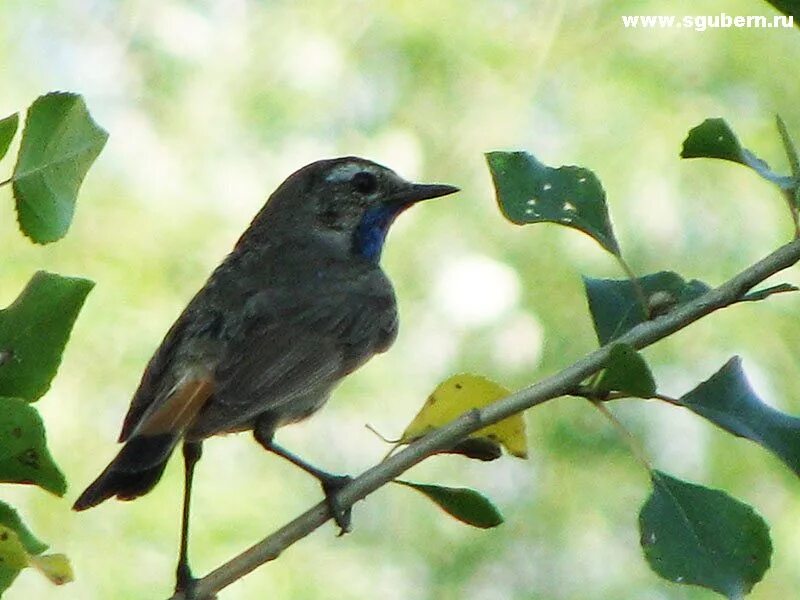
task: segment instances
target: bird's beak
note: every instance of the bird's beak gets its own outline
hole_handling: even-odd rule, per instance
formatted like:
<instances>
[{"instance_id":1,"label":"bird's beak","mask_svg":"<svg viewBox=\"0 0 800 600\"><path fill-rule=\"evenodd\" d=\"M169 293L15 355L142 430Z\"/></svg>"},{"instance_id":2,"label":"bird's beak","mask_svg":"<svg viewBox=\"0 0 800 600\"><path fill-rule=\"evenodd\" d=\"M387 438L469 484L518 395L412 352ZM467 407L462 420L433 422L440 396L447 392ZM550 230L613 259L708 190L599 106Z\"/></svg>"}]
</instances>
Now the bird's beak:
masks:
<instances>
[{"instance_id":1,"label":"bird's beak","mask_svg":"<svg viewBox=\"0 0 800 600\"><path fill-rule=\"evenodd\" d=\"M392 203L396 203L407 206L423 200L435 198L452 194L461 190L457 187L444 184L410 184L409 186L400 191L392 197Z\"/></svg>"}]
</instances>

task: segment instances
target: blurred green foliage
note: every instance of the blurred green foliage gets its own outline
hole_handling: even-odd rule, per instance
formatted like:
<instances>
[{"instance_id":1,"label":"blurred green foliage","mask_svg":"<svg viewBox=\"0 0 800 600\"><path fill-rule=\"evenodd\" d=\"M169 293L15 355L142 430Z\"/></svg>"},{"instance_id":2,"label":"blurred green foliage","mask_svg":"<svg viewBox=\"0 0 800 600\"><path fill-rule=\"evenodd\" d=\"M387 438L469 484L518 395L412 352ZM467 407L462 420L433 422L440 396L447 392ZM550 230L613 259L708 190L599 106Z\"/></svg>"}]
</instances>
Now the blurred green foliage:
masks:
<instances>
[{"instance_id":1,"label":"blurred green foliage","mask_svg":"<svg viewBox=\"0 0 800 600\"><path fill-rule=\"evenodd\" d=\"M0 264L2 306L10 302L36 268L85 276L98 282L73 333L59 377L41 404L51 447L75 492L111 459L120 421L146 361L177 314L234 242L271 190L294 169L320 157L354 153L378 160L413 178L459 184L463 194L404 215L390 236L383 264L397 284L402 323L397 345L348 380L325 411L308 423L281 431L278 440L331 470L356 472L380 459L387 448L363 427L367 421L387 436L398 435L436 384L455 371L478 371L514 389L579 358L596 343L579 275L621 278L617 264L584 235L552 226L513 228L498 213L483 152L528 149L549 165L578 164L592 169L603 183L616 233L635 272L669 269L714 285L790 238L792 231L781 194L752 173L730 164L677 158L687 130L707 117L723 116L745 143L780 172L789 172L772 117L779 111L796 139L800 130L800 80L789 75L800 58L800 35L793 29L626 30L621 14L775 14L766 3L740 0L583 2L506 0L343 2L136 0L4 0L0 5L0 114L9 115L45 89L82 92L96 119L113 135L85 184L70 235L51 248L20 244L9 191L0 209L0 239L15 252ZM415 468L409 479L479 488L494 500L507 523L486 532L464 526L391 486L355 508L355 532L340 540L328 527L224 592L225 599L262 597L310 599L707 599L714 593L666 584L649 571L638 548L636 512L649 493L649 479L605 421L582 400L564 399L536 409L527 416L532 457L484 464L443 455ZM68 594L81 599L161 597L170 589L178 537L180 468L176 459L155 492L133 504L109 503L81 515L70 514L68 503L21 488L8 497L41 537L71 556L77 577ZM752 505L771 525L774 565L751 598L791 598L800 586L799 499L797 478L769 454L674 407L634 403L612 408L644 441L657 467L728 492ZM202 574L319 500L317 486L240 435L211 441L198 468L193 527L193 563ZM789 413L800 414L797 300L789 294L722 312L644 352L664 393L681 396L737 353L761 398ZM17 580L8 598L46 598L60 592L27 570Z\"/></svg>"}]
</instances>

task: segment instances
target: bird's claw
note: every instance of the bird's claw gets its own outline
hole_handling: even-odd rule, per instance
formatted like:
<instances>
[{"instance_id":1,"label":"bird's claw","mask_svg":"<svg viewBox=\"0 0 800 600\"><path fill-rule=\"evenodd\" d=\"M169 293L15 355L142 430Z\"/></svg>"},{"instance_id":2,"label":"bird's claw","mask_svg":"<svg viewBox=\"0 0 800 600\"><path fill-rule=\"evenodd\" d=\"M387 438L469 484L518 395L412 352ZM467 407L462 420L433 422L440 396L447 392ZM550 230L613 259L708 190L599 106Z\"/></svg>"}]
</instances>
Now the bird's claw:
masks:
<instances>
[{"instance_id":1,"label":"bird's claw","mask_svg":"<svg viewBox=\"0 0 800 600\"><path fill-rule=\"evenodd\" d=\"M340 530L338 535L342 536L351 531L352 527L351 522L351 517L352 511L351 507L343 508L338 500L338 492L352 481L352 477L345 475L332 475L320 481L322 486L330 513Z\"/></svg>"}]
</instances>

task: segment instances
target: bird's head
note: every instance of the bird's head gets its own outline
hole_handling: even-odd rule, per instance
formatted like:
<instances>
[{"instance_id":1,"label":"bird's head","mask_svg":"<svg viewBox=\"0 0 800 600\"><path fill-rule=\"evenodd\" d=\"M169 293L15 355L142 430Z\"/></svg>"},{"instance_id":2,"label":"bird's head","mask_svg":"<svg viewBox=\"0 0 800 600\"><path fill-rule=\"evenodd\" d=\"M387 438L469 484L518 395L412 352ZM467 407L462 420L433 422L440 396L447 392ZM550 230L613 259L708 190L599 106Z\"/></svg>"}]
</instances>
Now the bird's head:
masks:
<instances>
[{"instance_id":1,"label":"bird's head","mask_svg":"<svg viewBox=\"0 0 800 600\"><path fill-rule=\"evenodd\" d=\"M274 192L263 212L263 219L273 225L279 220L288 221L285 226L304 229L311 227L338 240L352 252L369 260L378 261L389 226L399 214L412 205L422 200L439 197L457 192L457 187L441 184L420 184L407 181L388 168L368 160L356 157L345 157L314 162L294 173Z\"/></svg>"}]
</instances>

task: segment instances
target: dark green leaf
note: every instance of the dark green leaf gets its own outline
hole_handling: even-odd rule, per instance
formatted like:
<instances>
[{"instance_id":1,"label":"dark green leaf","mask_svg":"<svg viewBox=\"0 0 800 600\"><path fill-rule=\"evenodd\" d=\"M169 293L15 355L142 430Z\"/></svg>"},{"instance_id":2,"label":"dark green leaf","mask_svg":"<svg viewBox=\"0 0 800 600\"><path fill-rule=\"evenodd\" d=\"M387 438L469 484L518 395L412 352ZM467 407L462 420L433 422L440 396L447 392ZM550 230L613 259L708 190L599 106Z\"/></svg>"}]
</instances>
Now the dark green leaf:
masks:
<instances>
[{"instance_id":1,"label":"dark green leaf","mask_svg":"<svg viewBox=\"0 0 800 600\"><path fill-rule=\"evenodd\" d=\"M749 150L743 147L727 123L722 118L710 118L691 130L684 142L681 154L681 158L714 158L736 162L749 167L765 179L777 185L782 189L789 189L792 185L792 178L780 175L772 171L767 163Z\"/></svg>"},{"instance_id":2,"label":"dark green leaf","mask_svg":"<svg viewBox=\"0 0 800 600\"><path fill-rule=\"evenodd\" d=\"M517 224L552 222L578 229L590 235L604 248L619 257L620 251L614 235L607 208L605 192L596 176L590 170L576 166L548 167L526 152L488 152L486 156L493 180L499 205L505 217Z\"/></svg>"},{"instance_id":3,"label":"dark green leaf","mask_svg":"<svg viewBox=\"0 0 800 600\"><path fill-rule=\"evenodd\" d=\"M10 306L0 311L0 355L3 359L0 363L0 396L19 397L31 401L38 399L47 391L60 363L63 350L74 322L93 283L85 279L65 277L41 271L36 273L19 296Z\"/></svg>"},{"instance_id":4,"label":"dark green leaf","mask_svg":"<svg viewBox=\"0 0 800 600\"><path fill-rule=\"evenodd\" d=\"M395 479L396 483L412 488L422 493L453 517L467 524L480 528L491 528L500 525L503 521L503 517L494 505L477 491L466 488L455 488L409 482Z\"/></svg>"},{"instance_id":5,"label":"dark green leaf","mask_svg":"<svg viewBox=\"0 0 800 600\"><path fill-rule=\"evenodd\" d=\"M793 17L793 24L796 26L800 26L800 4L795 0L766 0L775 8L785 15Z\"/></svg>"},{"instance_id":6,"label":"dark green leaf","mask_svg":"<svg viewBox=\"0 0 800 600\"><path fill-rule=\"evenodd\" d=\"M754 441L776 455L790 467L796 474L800 475L800 419L781 412L763 403L750 387L741 366L741 358L735 357L730 360L713 376L679 399L684 406L734 435Z\"/></svg>"},{"instance_id":7,"label":"dark green leaf","mask_svg":"<svg viewBox=\"0 0 800 600\"><path fill-rule=\"evenodd\" d=\"M46 446L45 429L38 412L30 405L23 400L14 398L0 398L0 481L13 483L34 484L62 497L66 490L66 480L54 462Z\"/></svg>"},{"instance_id":8,"label":"dark green leaf","mask_svg":"<svg viewBox=\"0 0 800 600\"><path fill-rule=\"evenodd\" d=\"M79 188L88 170L106 143L108 134L93 121L80 95L59 92L48 94L37 99L28 110L19 153L12 179L20 229L36 243L48 243L61 238L67 231L71 222Z\"/></svg>"},{"instance_id":9,"label":"dark green leaf","mask_svg":"<svg viewBox=\"0 0 800 600\"><path fill-rule=\"evenodd\" d=\"M18 112L0 120L0 160L5 156L17 130L18 124Z\"/></svg>"},{"instance_id":10,"label":"dark green leaf","mask_svg":"<svg viewBox=\"0 0 800 600\"><path fill-rule=\"evenodd\" d=\"M642 356L632 347L627 344L616 344L611 347L605 369L598 382L596 388L600 393L616 391L638 397L647 398L652 397L656 390L656 384L649 367Z\"/></svg>"},{"instance_id":11,"label":"dark green leaf","mask_svg":"<svg viewBox=\"0 0 800 600\"><path fill-rule=\"evenodd\" d=\"M26 550L30 554L36 555L45 551L49 547L37 539L23 523L15 509L4 502L0 501L0 525L3 525L15 531Z\"/></svg>"},{"instance_id":12,"label":"dark green leaf","mask_svg":"<svg viewBox=\"0 0 800 600\"><path fill-rule=\"evenodd\" d=\"M600 344L604 345L622 335L648 318L630 279L617 280L583 277L584 283L594 325ZM661 305L671 307L688 302L706 293L711 288L695 279L687 283L679 274L665 271L640 277L636 280L648 301L648 311L655 315L662 314ZM659 304L660 309L656 310L655 302Z\"/></svg>"},{"instance_id":13,"label":"dark green leaf","mask_svg":"<svg viewBox=\"0 0 800 600\"><path fill-rule=\"evenodd\" d=\"M767 524L751 507L720 491L681 481L659 471L652 471L653 491L640 512L639 521L642 548L649 565L658 575L672 582L702 586L716 591L732 599L742 597L761 579L769 566L772 548Z\"/></svg>"}]
</instances>

